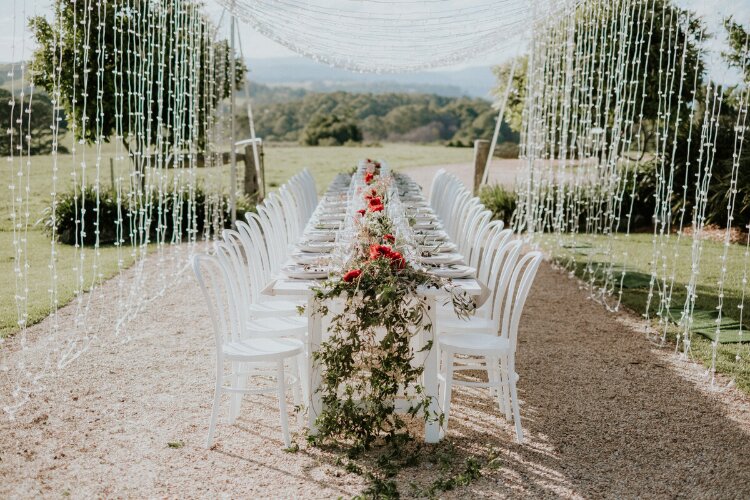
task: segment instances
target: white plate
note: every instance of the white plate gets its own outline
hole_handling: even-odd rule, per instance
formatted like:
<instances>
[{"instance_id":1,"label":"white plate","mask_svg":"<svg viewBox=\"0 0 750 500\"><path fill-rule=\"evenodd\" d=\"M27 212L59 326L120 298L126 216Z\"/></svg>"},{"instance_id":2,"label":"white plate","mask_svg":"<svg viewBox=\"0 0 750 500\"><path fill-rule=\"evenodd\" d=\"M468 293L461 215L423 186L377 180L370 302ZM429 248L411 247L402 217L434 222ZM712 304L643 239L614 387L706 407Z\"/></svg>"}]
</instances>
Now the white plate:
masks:
<instances>
[{"instance_id":1,"label":"white plate","mask_svg":"<svg viewBox=\"0 0 750 500\"><path fill-rule=\"evenodd\" d=\"M330 253L325 253L317 252L319 253L307 252L295 252L291 254L291 258L296 264L305 265L326 265L330 263L331 259Z\"/></svg>"},{"instance_id":2,"label":"white plate","mask_svg":"<svg viewBox=\"0 0 750 500\"><path fill-rule=\"evenodd\" d=\"M300 279L319 279L328 277L329 268L324 266L291 265L283 267L282 271L291 278Z\"/></svg>"},{"instance_id":3,"label":"white plate","mask_svg":"<svg viewBox=\"0 0 750 500\"><path fill-rule=\"evenodd\" d=\"M420 221L418 219L412 227L415 230L438 230L442 229L442 225L437 221L432 221L428 220Z\"/></svg>"},{"instance_id":4,"label":"white plate","mask_svg":"<svg viewBox=\"0 0 750 500\"><path fill-rule=\"evenodd\" d=\"M432 253L448 253L457 251L457 246L451 242L446 241L444 242L436 242L432 244L421 244L419 247L419 251L428 251Z\"/></svg>"},{"instance_id":5,"label":"white plate","mask_svg":"<svg viewBox=\"0 0 750 500\"><path fill-rule=\"evenodd\" d=\"M424 264L461 264L463 261L463 256L458 253L453 253L445 252L427 256L421 256L417 259Z\"/></svg>"},{"instance_id":6,"label":"white plate","mask_svg":"<svg viewBox=\"0 0 750 500\"><path fill-rule=\"evenodd\" d=\"M336 211L328 212L327 211L320 214L318 218L319 222L342 222L347 214L343 212Z\"/></svg>"},{"instance_id":7,"label":"white plate","mask_svg":"<svg viewBox=\"0 0 750 500\"><path fill-rule=\"evenodd\" d=\"M316 230L326 231L324 230L338 229L341 227L342 221L326 221L320 220L313 225Z\"/></svg>"},{"instance_id":8,"label":"white plate","mask_svg":"<svg viewBox=\"0 0 750 500\"><path fill-rule=\"evenodd\" d=\"M305 238L310 241L325 242L331 242L335 241L336 233L332 231L324 230L312 230L305 233Z\"/></svg>"},{"instance_id":9,"label":"white plate","mask_svg":"<svg viewBox=\"0 0 750 500\"><path fill-rule=\"evenodd\" d=\"M436 268L437 267L430 267L426 270L431 273L441 277L450 278L466 278L475 276L476 270L475 268L463 265L448 265L448 266Z\"/></svg>"},{"instance_id":10,"label":"white plate","mask_svg":"<svg viewBox=\"0 0 750 500\"><path fill-rule=\"evenodd\" d=\"M297 248L303 252L318 253L330 253L334 247L334 243L330 242L312 241L302 241L297 244Z\"/></svg>"}]
</instances>

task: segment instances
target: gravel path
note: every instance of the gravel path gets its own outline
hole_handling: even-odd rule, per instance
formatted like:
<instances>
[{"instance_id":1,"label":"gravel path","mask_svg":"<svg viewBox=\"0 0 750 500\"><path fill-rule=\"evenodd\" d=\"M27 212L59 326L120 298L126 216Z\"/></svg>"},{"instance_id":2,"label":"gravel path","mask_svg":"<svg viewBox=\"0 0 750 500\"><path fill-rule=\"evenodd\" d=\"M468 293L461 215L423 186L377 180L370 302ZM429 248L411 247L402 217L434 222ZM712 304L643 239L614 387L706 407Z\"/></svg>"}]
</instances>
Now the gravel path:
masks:
<instances>
[{"instance_id":1,"label":"gravel path","mask_svg":"<svg viewBox=\"0 0 750 500\"><path fill-rule=\"evenodd\" d=\"M611 314L589 299L577 281L545 264L539 272L522 321L518 359L523 423L528 443L516 445L511 425L503 421L483 391L459 388L455 393L449 435L459 468L464 456L498 457L482 468L482 478L449 493L445 497L645 497L750 498L750 399L734 390L710 391L702 380L702 369L648 343L641 320L628 313ZM52 381L21 410L15 421L0 420L0 498L27 497L306 497L325 498L355 495L366 485L360 476L342 471L333 452L307 447L301 434L295 438L302 448L297 454L282 451L276 402L272 397L247 397L237 426L226 425L229 404L225 404L213 450L203 449L212 396L213 340L209 322L192 275L185 273L171 290L152 301L128 327L132 337L128 342L103 330L90 349ZM409 494L411 481L422 484L452 472L428 461L400 475L401 492ZM92 312L103 318L111 314L110 281L92 301ZM15 338L3 344L13 362L21 346ZM29 330L30 345L47 330L45 321ZM6 398L11 388L6 378L0 378L0 398Z\"/></svg>"}]
</instances>

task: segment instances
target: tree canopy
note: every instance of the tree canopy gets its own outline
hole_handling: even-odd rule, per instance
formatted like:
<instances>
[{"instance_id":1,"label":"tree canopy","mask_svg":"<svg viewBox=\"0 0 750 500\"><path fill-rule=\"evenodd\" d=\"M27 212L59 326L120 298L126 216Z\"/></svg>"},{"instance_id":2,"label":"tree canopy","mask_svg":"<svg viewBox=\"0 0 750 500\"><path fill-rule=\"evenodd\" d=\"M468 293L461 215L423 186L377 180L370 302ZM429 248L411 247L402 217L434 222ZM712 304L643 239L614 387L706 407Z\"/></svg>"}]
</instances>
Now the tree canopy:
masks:
<instances>
[{"instance_id":1,"label":"tree canopy","mask_svg":"<svg viewBox=\"0 0 750 500\"><path fill-rule=\"evenodd\" d=\"M338 92L326 93L300 92L291 95L285 102L267 102L256 107L255 112L257 134L270 141L306 142L305 129L325 115L334 115L341 121L353 123L361 130L364 141L447 142L456 145L471 145L474 139L489 139L492 135L497 114L488 101L481 99L447 97L430 94L386 93L382 94ZM507 123L502 123L499 141L518 142L518 134L511 131ZM247 117L239 116L241 133L248 133ZM262 85L252 85L256 89L264 91Z\"/></svg>"},{"instance_id":2,"label":"tree canopy","mask_svg":"<svg viewBox=\"0 0 750 500\"><path fill-rule=\"evenodd\" d=\"M120 2L103 2L90 10L88 2L71 2L56 0L52 22L40 16L30 18L30 28L37 45L30 64L34 82L53 97L59 88L59 99L77 140L93 143L100 138L105 142L119 133L126 142L134 138L144 145L155 144L160 135L173 145L178 143L173 118L177 109L197 114L191 121L197 128L198 147L202 147L205 140L207 114L212 113L219 101L230 94L230 52L226 43L213 41L206 21L196 24L192 31L175 28L177 17L198 6L196 2L184 2L178 7L165 8L154 2L142 1L136 9L128 9ZM84 35L84 13L88 16L90 37L97 40L97 50L88 50ZM144 23L164 30L163 37L145 36L140 28ZM197 45L199 60L191 68L200 67L198 75L186 70L187 56L193 56ZM238 60L236 75L238 82L244 82L245 66ZM183 99L187 92L198 100L186 110ZM126 96L141 95L142 99L122 99Z\"/></svg>"}]
</instances>

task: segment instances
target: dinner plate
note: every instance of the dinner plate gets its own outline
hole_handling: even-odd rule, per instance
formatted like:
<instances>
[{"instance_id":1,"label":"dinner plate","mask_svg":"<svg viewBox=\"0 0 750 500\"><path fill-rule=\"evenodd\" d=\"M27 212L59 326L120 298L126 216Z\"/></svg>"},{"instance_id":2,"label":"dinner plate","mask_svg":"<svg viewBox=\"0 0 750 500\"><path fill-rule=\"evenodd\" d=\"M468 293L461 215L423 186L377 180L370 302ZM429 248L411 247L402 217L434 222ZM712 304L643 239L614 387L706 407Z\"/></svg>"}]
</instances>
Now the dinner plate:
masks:
<instances>
[{"instance_id":1,"label":"dinner plate","mask_svg":"<svg viewBox=\"0 0 750 500\"><path fill-rule=\"evenodd\" d=\"M331 259L330 253L320 252L294 252L291 254L291 258L296 264L305 265L326 265L330 263Z\"/></svg>"},{"instance_id":2,"label":"dinner plate","mask_svg":"<svg viewBox=\"0 0 750 500\"><path fill-rule=\"evenodd\" d=\"M416 241L422 245L434 245L440 242L448 240L447 234L443 231L439 230L421 229L415 229L414 232L414 237Z\"/></svg>"},{"instance_id":3,"label":"dinner plate","mask_svg":"<svg viewBox=\"0 0 750 500\"><path fill-rule=\"evenodd\" d=\"M344 220L346 213L344 212L336 211L328 212L324 211L318 216L318 220L322 222L340 222Z\"/></svg>"},{"instance_id":4,"label":"dinner plate","mask_svg":"<svg viewBox=\"0 0 750 500\"><path fill-rule=\"evenodd\" d=\"M330 242L335 241L336 236L336 232L328 230L312 230L305 233L305 237L307 240L321 242Z\"/></svg>"},{"instance_id":5,"label":"dinner plate","mask_svg":"<svg viewBox=\"0 0 750 500\"><path fill-rule=\"evenodd\" d=\"M411 226L415 230L438 230L442 229L442 225L438 221L422 220L418 220Z\"/></svg>"},{"instance_id":6,"label":"dinner plate","mask_svg":"<svg viewBox=\"0 0 750 500\"><path fill-rule=\"evenodd\" d=\"M418 259L421 263L426 264L461 264L463 261L463 257L461 254L453 252L442 252L444 253L439 253L428 255L419 256Z\"/></svg>"},{"instance_id":7,"label":"dinner plate","mask_svg":"<svg viewBox=\"0 0 750 500\"><path fill-rule=\"evenodd\" d=\"M323 230L340 229L342 222L341 220L335 221L324 221L320 220L314 224L314 228L318 230Z\"/></svg>"},{"instance_id":8,"label":"dinner plate","mask_svg":"<svg viewBox=\"0 0 750 500\"><path fill-rule=\"evenodd\" d=\"M302 241L297 244L297 248L303 252L318 253L330 253L333 249L335 245L331 242L313 241L309 241L305 240L307 241Z\"/></svg>"},{"instance_id":9,"label":"dinner plate","mask_svg":"<svg viewBox=\"0 0 750 500\"><path fill-rule=\"evenodd\" d=\"M401 197L402 202L421 202L425 201L425 200L424 196L415 194L411 194L411 195L407 194L407 195Z\"/></svg>"},{"instance_id":10,"label":"dinner plate","mask_svg":"<svg viewBox=\"0 0 750 500\"><path fill-rule=\"evenodd\" d=\"M473 277L476 272L475 268L463 265L452 264L454 265L446 265L438 267L429 267L428 272L444 278L464 278Z\"/></svg>"},{"instance_id":11,"label":"dinner plate","mask_svg":"<svg viewBox=\"0 0 750 500\"><path fill-rule=\"evenodd\" d=\"M296 279L319 279L328 277L329 268L324 266L299 265L296 264L283 267L282 270L288 277Z\"/></svg>"},{"instance_id":12,"label":"dinner plate","mask_svg":"<svg viewBox=\"0 0 750 500\"><path fill-rule=\"evenodd\" d=\"M442 241L429 244L423 243L419 246L418 251L425 256L430 256L427 254L449 253L457 251L457 247L454 243L447 241Z\"/></svg>"}]
</instances>

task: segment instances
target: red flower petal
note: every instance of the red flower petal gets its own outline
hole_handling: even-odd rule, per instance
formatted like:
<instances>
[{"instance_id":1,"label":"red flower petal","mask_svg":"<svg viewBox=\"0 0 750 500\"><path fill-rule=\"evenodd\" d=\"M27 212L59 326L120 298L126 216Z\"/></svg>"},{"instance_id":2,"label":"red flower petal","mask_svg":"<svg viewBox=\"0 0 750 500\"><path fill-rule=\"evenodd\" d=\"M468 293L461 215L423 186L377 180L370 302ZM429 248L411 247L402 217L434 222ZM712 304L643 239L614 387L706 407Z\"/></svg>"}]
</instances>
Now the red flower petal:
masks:
<instances>
[{"instance_id":1,"label":"red flower petal","mask_svg":"<svg viewBox=\"0 0 750 500\"><path fill-rule=\"evenodd\" d=\"M352 269L347 272L343 277L343 281L348 283L351 282L359 277L362 273L361 269Z\"/></svg>"}]
</instances>

